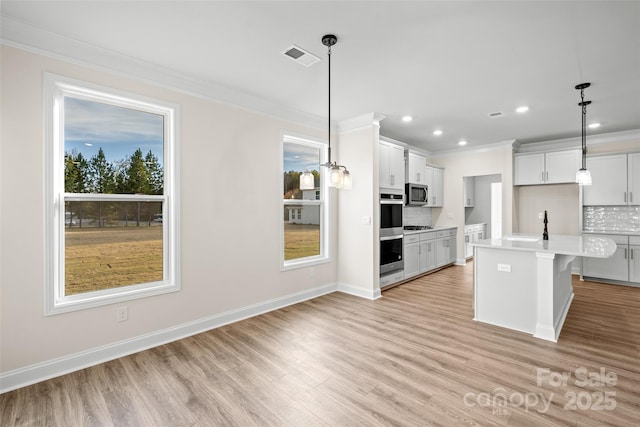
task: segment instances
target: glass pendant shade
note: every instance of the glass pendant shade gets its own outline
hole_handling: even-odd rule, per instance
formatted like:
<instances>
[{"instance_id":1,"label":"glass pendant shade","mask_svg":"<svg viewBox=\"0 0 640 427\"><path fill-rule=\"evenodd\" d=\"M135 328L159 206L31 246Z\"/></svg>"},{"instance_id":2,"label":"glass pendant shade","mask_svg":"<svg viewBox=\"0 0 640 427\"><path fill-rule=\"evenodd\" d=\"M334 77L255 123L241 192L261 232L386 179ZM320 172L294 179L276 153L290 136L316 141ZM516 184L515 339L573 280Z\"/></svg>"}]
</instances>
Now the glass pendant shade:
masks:
<instances>
[{"instance_id":1,"label":"glass pendant shade","mask_svg":"<svg viewBox=\"0 0 640 427\"><path fill-rule=\"evenodd\" d=\"M576 182L581 186L585 186L592 185L592 180L590 172L586 169L582 168L577 171L576 176Z\"/></svg>"},{"instance_id":2,"label":"glass pendant shade","mask_svg":"<svg viewBox=\"0 0 640 427\"><path fill-rule=\"evenodd\" d=\"M345 170L343 174L342 185L341 189L352 189L352 178L349 172Z\"/></svg>"},{"instance_id":3,"label":"glass pendant shade","mask_svg":"<svg viewBox=\"0 0 640 427\"><path fill-rule=\"evenodd\" d=\"M343 180L343 173L341 169L337 166L333 166L330 168L329 179L329 185L332 187L338 188L342 188Z\"/></svg>"},{"instance_id":4,"label":"glass pendant shade","mask_svg":"<svg viewBox=\"0 0 640 427\"><path fill-rule=\"evenodd\" d=\"M303 190L311 190L315 188L314 183L314 177L312 173L308 171L304 171L300 176L300 189Z\"/></svg>"}]
</instances>

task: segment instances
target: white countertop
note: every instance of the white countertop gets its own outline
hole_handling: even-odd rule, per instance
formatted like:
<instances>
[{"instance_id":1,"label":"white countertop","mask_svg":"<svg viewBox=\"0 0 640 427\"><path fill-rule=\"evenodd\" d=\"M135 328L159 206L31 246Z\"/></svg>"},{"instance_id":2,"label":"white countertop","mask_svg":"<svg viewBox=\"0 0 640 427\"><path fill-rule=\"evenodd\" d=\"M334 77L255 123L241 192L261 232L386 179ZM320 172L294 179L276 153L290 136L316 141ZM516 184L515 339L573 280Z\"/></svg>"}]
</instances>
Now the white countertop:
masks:
<instances>
[{"instance_id":1,"label":"white countertop","mask_svg":"<svg viewBox=\"0 0 640 427\"><path fill-rule=\"evenodd\" d=\"M491 248L533 252L552 253L565 255L601 258L608 258L616 251L616 244L611 238L596 236L580 236L558 235L550 235L548 241L543 241L541 235L518 234L505 236L500 239L487 239L472 243L472 246Z\"/></svg>"},{"instance_id":2,"label":"white countertop","mask_svg":"<svg viewBox=\"0 0 640 427\"><path fill-rule=\"evenodd\" d=\"M457 229L457 227L455 226L432 226L434 227L430 229L418 230L405 230L404 229L403 234L408 235L421 233L425 233L434 232L452 229Z\"/></svg>"}]
</instances>

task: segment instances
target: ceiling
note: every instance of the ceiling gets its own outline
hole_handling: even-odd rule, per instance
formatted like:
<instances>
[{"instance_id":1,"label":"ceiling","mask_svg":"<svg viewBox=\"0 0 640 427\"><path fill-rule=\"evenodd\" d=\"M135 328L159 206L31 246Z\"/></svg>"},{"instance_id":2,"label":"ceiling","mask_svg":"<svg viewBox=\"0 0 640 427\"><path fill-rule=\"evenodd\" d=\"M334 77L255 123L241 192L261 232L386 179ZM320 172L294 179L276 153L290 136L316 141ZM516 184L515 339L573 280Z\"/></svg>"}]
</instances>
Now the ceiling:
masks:
<instances>
[{"instance_id":1,"label":"ceiling","mask_svg":"<svg viewBox=\"0 0 640 427\"><path fill-rule=\"evenodd\" d=\"M1 1L2 18L50 32L138 60L196 81L214 84L251 97L327 120L327 49L321 43L322 35L333 32L339 39L332 52L332 120L343 120L374 111L387 116L381 123L381 134L432 152L457 149L460 138L468 141L466 148L516 139L523 143L580 136L579 92L574 85L591 81L585 97L593 102L587 110L588 122L601 122L601 127L588 134L615 132L640 128L640 1L503 2L365 1L199 1L193 2L115 1ZM303 67L281 53L294 44L324 59L311 67ZM515 113L515 108L524 104L531 108L525 113ZM412 115L411 123L401 122L402 115ZM489 118L492 112L503 112L500 118ZM437 128L444 132L440 137L432 134Z\"/></svg>"}]
</instances>

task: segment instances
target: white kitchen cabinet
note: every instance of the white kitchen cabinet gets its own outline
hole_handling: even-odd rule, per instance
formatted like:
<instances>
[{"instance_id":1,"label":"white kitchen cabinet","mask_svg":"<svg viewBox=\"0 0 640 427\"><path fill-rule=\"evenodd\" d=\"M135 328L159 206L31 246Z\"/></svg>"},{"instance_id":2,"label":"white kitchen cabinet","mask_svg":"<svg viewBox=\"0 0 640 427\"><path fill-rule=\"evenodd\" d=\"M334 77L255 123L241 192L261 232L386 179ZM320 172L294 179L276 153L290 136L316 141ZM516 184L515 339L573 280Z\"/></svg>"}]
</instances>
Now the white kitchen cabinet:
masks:
<instances>
[{"instance_id":1,"label":"white kitchen cabinet","mask_svg":"<svg viewBox=\"0 0 640 427\"><path fill-rule=\"evenodd\" d=\"M617 246L616 251L612 257L608 258L599 258L583 257L583 276L588 277L607 279L612 280L625 281L629 281L629 250L628 237L619 235L602 235L608 237L614 240Z\"/></svg>"},{"instance_id":2,"label":"white kitchen cabinet","mask_svg":"<svg viewBox=\"0 0 640 427\"><path fill-rule=\"evenodd\" d=\"M576 173L581 167L582 159L581 150L576 149L570 150L545 153L545 184L568 183L575 183L576 177Z\"/></svg>"},{"instance_id":3,"label":"white kitchen cabinet","mask_svg":"<svg viewBox=\"0 0 640 427\"><path fill-rule=\"evenodd\" d=\"M425 166L426 183L428 187L428 202L426 206L431 207L443 207L444 191L443 185L444 177L444 170L440 168L431 166Z\"/></svg>"},{"instance_id":4,"label":"white kitchen cabinet","mask_svg":"<svg viewBox=\"0 0 640 427\"><path fill-rule=\"evenodd\" d=\"M465 245L465 249L464 254L465 258L469 258L473 256L473 249L472 244L477 242L477 241L486 239L486 224L474 224L465 226L464 233L465 231L465 237L464 241Z\"/></svg>"},{"instance_id":5,"label":"white kitchen cabinet","mask_svg":"<svg viewBox=\"0 0 640 427\"><path fill-rule=\"evenodd\" d=\"M475 177L463 177L463 183L464 207L474 207L475 203Z\"/></svg>"},{"instance_id":6,"label":"white kitchen cabinet","mask_svg":"<svg viewBox=\"0 0 640 427\"><path fill-rule=\"evenodd\" d=\"M627 205L627 154L619 154L605 156L588 157L586 162L587 168L590 171L592 179L592 185L583 187L583 205Z\"/></svg>"},{"instance_id":7,"label":"white kitchen cabinet","mask_svg":"<svg viewBox=\"0 0 640 427\"><path fill-rule=\"evenodd\" d=\"M431 232L429 233L420 233L420 269L421 273L433 270L437 267L436 240L437 232Z\"/></svg>"},{"instance_id":8,"label":"white kitchen cabinet","mask_svg":"<svg viewBox=\"0 0 640 427\"><path fill-rule=\"evenodd\" d=\"M411 235L405 235L404 240L404 279L418 275L420 272L420 234L413 234Z\"/></svg>"},{"instance_id":9,"label":"white kitchen cabinet","mask_svg":"<svg viewBox=\"0 0 640 427\"><path fill-rule=\"evenodd\" d=\"M628 196L627 200L629 205L640 205L640 153L636 153L632 154L628 154L628 168L627 172L628 176Z\"/></svg>"},{"instance_id":10,"label":"white kitchen cabinet","mask_svg":"<svg viewBox=\"0 0 640 427\"><path fill-rule=\"evenodd\" d=\"M405 235L404 242L404 278L407 279L435 269L440 266L450 263L438 264L437 259L437 232L434 231Z\"/></svg>"},{"instance_id":11,"label":"white kitchen cabinet","mask_svg":"<svg viewBox=\"0 0 640 427\"><path fill-rule=\"evenodd\" d=\"M379 140L379 188L404 190L404 179L405 175L404 164L404 147L387 141Z\"/></svg>"},{"instance_id":12,"label":"white kitchen cabinet","mask_svg":"<svg viewBox=\"0 0 640 427\"><path fill-rule=\"evenodd\" d=\"M416 184L427 184L425 173L426 159L425 157L412 152L408 152L407 160L406 175L406 182Z\"/></svg>"},{"instance_id":13,"label":"white kitchen cabinet","mask_svg":"<svg viewBox=\"0 0 640 427\"><path fill-rule=\"evenodd\" d=\"M544 183L544 153L536 153L538 154L518 155L514 157L514 185L531 185Z\"/></svg>"},{"instance_id":14,"label":"white kitchen cabinet","mask_svg":"<svg viewBox=\"0 0 640 427\"><path fill-rule=\"evenodd\" d=\"M640 236L629 236L629 280L633 286L640 286Z\"/></svg>"},{"instance_id":15,"label":"white kitchen cabinet","mask_svg":"<svg viewBox=\"0 0 640 427\"><path fill-rule=\"evenodd\" d=\"M551 152L527 154L519 154L514 157L514 185L527 185L546 184L569 183L575 182L575 175L577 171L581 166L581 150L577 149L569 150Z\"/></svg>"},{"instance_id":16,"label":"white kitchen cabinet","mask_svg":"<svg viewBox=\"0 0 640 427\"><path fill-rule=\"evenodd\" d=\"M630 253L629 266L629 281L635 284L640 285L640 245L630 245L629 248Z\"/></svg>"},{"instance_id":17,"label":"white kitchen cabinet","mask_svg":"<svg viewBox=\"0 0 640 427\"><path fill-rule=\"evenodd\" d=\"M439 267L452 263L456 261L456 229L451 230L437 231L436 248L436 265Z\"/></svg>"}]
</instances>

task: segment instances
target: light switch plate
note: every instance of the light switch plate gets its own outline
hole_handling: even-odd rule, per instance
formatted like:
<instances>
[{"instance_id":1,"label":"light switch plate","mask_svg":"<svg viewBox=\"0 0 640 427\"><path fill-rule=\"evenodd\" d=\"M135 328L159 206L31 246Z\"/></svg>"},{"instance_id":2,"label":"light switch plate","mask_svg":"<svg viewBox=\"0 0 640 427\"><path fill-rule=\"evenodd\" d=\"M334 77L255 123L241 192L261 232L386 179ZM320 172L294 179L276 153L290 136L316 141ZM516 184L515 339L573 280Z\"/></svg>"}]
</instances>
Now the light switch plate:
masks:
<instances>
[{"instance_id":1,"label":"light switch plate","mask_svg":"<svg viewBox=\"0 0 640 427\"><path fill-rule=\"evenodd\" d=\"M502 272L511 272L511 265L505 264L498 264L497 269Z\"/></svg>"}]
</instances>

